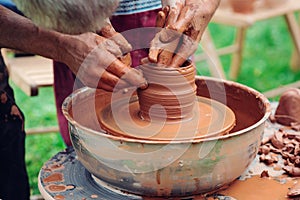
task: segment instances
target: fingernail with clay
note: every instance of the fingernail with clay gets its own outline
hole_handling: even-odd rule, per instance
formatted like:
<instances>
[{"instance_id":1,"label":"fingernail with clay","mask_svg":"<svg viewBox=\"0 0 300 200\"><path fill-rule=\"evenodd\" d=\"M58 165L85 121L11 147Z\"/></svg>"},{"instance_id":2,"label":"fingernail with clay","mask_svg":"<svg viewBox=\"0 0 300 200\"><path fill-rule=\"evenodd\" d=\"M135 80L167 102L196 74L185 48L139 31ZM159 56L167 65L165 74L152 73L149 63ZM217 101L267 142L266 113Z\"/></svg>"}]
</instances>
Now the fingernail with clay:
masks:
<instances>
[{"instance_id":1,"label":"fingernail with clay","mask_svg":"<svg viewBox=\"0 0 300 200\"><path fill-rule=\"evenodd\" d=\"M148 84L149 83L145 82L143 83L138 87L143 90L148 88Z\"/></svg>"}]
</instances>

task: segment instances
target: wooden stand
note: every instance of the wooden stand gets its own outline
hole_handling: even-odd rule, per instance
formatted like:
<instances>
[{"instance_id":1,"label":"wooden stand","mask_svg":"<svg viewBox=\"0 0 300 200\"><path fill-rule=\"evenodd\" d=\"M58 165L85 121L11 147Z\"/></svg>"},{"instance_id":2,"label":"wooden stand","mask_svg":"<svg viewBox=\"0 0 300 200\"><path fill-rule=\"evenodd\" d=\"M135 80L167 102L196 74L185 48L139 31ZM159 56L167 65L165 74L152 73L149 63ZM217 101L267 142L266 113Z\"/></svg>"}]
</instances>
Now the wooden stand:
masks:
<instances>
[{"instance_id":1,"label":"wooden stand","mask_svg":"<svg viewBox=\"0 0 300 200\"><path fill-rule=\"evenodd\" d=\"M38 89L41 87L53 87L53 60L38 56L11 57L8 56L9 49L1 49L2 54L5 62L9 71L9 75L11 80L27 95L31 97L32 96L38 96ZM26 131L27 134L38 134L43 133L58 132L59 130L57 126L53 127L43 127L28 129Z\"/></svg>"},{"instance_id":2,"label":"wooden stand","mask_svg":"<svg viewBox=\"0 0 300 200\"><path fill-rule=\"evenodd\" d=\"M7 55L9 50L2 49L2 54L10 74L10 78L26 95L31 96L38 96L38 89L41 87L53 86L53 60L38 56L11 57Z\"/></svg>"},{"instance_id":3,"label":"wooden stand","mask_svg":"<svg viewBox=\"0 0 300 200\"><path fill-rule=\"evenodd\" d=\"M300 29L296 19L294 13L300 10L300 0L288 0L280 5L273 7L271 7L262 0L258 2L253 12L245 14L241 13L234 12L230 6L224 3L217 10L213 18L212 17L212 22L215 23L232 26L236 27L237 31L234 43L230 46L219 49L214 49L214 53L213 55L217 54L218 55L233 54L231 66L230 71L230 79L236 79L239 73L241 67L243 50L247 29L255 23L259 21L281 16L285 19L292 39L295 46L294 56L292 56L291 65L292 69L296 70L300 70L300 63L299 59L300 53ZM209 37L203 37L203 43L214 43ZM214 57L217 59L219 57Z\"/></svg>"}]
</instances>

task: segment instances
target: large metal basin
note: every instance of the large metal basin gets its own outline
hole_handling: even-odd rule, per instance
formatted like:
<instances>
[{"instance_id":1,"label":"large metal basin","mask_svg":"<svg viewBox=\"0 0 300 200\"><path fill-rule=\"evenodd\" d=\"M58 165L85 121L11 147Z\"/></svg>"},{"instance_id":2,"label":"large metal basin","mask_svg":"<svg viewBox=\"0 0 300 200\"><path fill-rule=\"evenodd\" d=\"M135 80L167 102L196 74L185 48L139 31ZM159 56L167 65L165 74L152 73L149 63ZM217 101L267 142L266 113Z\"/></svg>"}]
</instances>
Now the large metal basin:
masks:
<instances>
[{"instance_id":1,"label":"large metal basin","mask_svg":"<svg viewBox=\"0 0 300 200\"><path fill-rule=\"evenodd\" d=\"M114 100L121 98L126 94L120 93L114 95L104 91L85 88L76 91L65 100L63 106L63 111L69 122L70 135L78 158L88 171L101 180L118 189L131 193L148 196L185 196L212 191L230 183L240 176L250 164L256 155L263 135L264 125L270 114L270 106L268 100L260 93L248 87L237 83L206 77L196 77L197 95L212 98L225 104L233 110L237 119L235 128L228 135L189 141L174 141L170 142L133 139L110 135L101 130L97 116L101 109Z\"/></svg>"}]
</instances>

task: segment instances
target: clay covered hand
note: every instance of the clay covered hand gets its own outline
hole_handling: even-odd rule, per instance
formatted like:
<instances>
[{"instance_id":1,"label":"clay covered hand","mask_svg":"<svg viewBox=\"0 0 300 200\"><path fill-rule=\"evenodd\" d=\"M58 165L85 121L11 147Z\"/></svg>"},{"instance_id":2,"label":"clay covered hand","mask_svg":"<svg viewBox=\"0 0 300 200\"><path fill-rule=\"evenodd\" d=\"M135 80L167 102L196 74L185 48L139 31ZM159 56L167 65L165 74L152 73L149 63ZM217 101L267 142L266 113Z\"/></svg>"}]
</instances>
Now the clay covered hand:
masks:
<instances>
[{"instance_id":1,"label":"clay covered hand","mask_svg":"<svg viewBox=\"0 0 300 200\"><path fill-rule=\"evenodd\" d=\"M107 19L114 12L118 5L119 0L104 0L106 1L94 0L87 1L81 0L64 1L60 0L45 0L41 1L31 0L13 0L21 11L36 24L66 34L60 34L39 27L39 34L34 35L35 41L38 41L37 36L43 38L44 48L38 48L39 44L35 43L29 47L20 42L13 44L9 40L9 47L23 49L28 52L32 52L65 63L87 87L100 88L110 91L128 86L147 87L147 83L140 72L130 67L130 56L125 54L131 50L131 47L125 39L119 34L115 32ZM24 32L30 40L32 35L28 31L36 31L37 27L32 24L32 22L19 17L13 17L22 22L23 28L25 27L22 37L25 38ZM6 20L8 25L2 25L9 27L11 26L10 20ZM92 33L100 29L99 35ZM7 31L6 35L13 35L11 31Z\"/></svg>"},{"instance_id":2,"label":"clay covered hand","mask_svg":"<svg viewBox=\"0 0 300 200\"><path fill-rule=\"evenodd\" d=\"M66 50L66 54L62 59L64 63L68 65L73 72L78 77L81 82L87 86L95 88L101 88L108 91L112 91L131 86L143 88L147 87L147 83L140 71L130 67L131 63L131 59L128 52L131 50L131 46L122 35L116 32L107 20L102 29L98 31L98 35L90 32L79 35L65 35Z\"/></svg>"},{"instance_id":3,"label":"clay covered hand","mask_svg":"<svg viewBox=\"0 0 300 200\"><path fill-rule=\"evenodd\" d=\"M156 35L152 41L148 58L150 62L160 63L166 66L179 67L196 51L199 42L210 20L219 4L220 0L162 0L163 8L158 14L157 21L157 27L163 28Z\"/></svg>"}]
</instances>

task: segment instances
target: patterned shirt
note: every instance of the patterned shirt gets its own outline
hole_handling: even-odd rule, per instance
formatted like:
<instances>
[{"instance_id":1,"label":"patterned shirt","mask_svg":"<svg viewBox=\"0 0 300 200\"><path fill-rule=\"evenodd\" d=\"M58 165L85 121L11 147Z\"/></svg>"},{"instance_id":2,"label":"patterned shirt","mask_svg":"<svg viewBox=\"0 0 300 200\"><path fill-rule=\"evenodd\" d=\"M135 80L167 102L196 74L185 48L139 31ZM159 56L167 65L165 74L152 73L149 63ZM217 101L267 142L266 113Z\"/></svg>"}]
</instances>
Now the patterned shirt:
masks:
<instances>
[{"instance_id":1,"label":"patterned shirt","mask_svg":"<svg viewBox=\"0 0 300 200\"><path fill-rule=\"evenodd\" d=\"M153 10L158 9L162 7L161 0L121 0L119 4L119 6L114 14L115 15L125 15L143 12Z\"/></svg>"}]
</instances>

